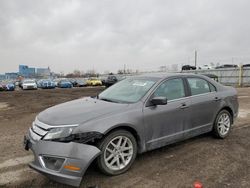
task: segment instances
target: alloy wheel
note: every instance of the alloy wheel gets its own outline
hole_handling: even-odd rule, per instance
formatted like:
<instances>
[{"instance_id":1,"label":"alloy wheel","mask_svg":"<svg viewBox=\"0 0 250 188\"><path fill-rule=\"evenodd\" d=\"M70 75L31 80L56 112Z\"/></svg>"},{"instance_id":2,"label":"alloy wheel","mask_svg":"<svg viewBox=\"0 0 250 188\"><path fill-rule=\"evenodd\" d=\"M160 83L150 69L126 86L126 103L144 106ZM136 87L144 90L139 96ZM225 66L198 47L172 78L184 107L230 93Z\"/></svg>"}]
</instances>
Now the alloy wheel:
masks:
<instances>
[{"instance_id":1,"label":"alloy wheel","mask_svg":"<svg viewBox=\"0 0 250 188\"><path fill-rule=\"evenodd\" d=\"M230 118L228 114L226 113L222 113L219 118L217 124L219 133L223 136L227 134L229 131L231 124Z\"/></svg>"},{"instance_id":2,"label":"alloy wheel","mask_svg":"<svg viewBox=\"0 0 250 188\"><path fill-rule=\"evenodd\" d=\"M126 167L130 162L133 156L134 149L131 141L128 137L124 136L118 136L114 138L107 144L107 146L104 151L104 161L106 166L111 170L115 171L120 170Z\"/></svg>"}]
</instances>

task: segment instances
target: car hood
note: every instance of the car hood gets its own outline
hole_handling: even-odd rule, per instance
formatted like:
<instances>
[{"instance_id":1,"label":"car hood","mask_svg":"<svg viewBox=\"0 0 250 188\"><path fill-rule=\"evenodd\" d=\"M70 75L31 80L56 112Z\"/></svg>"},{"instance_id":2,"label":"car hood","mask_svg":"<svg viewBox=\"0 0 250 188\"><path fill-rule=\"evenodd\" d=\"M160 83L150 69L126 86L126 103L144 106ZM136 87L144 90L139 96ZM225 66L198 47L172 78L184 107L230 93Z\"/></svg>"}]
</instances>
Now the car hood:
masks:
<instances>
[{"instance_id":1,"label":"car hood","mask_svg":"<svg viewBox=\"0 0 250 188\"><path fill-rule=\"evenodd\" d=\"M36 86L36 84L34 83L23 83L23 86Z\"/></svg>"},{"instance_id":2,"label":"car hood","mask_svg":"<svg viewBox=\"0 0 250 188\"><path fill-rule=\"evenodd\" d=\"M54 126L59 125L66 125L81 124L88 121L106 116L110 114L119 113L129 106L129 104L124 104L108 102L88 97L87 98L83 98L71 101L57 105L53 107L49 108L42 112L37 116L38 120L42 122L43 123Z\"/></svg>"}]
</instances>

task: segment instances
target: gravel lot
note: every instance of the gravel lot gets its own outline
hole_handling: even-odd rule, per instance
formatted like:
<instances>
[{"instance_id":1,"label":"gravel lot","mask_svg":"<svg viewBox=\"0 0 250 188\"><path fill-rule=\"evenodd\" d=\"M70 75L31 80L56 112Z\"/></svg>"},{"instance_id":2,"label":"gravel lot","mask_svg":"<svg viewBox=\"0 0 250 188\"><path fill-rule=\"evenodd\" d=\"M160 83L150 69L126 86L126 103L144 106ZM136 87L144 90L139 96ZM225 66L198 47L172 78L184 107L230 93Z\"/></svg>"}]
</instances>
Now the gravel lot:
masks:
<instances>
[{"instance_id":1,"label":"gravel lot","mask_svg":"<svg viewBox=\"0 0 250 188\"><path fill-rule=\"evenodd\" d=\"M157 187L187 187L191 188L194 181L198 180L202 182L205 187L250 187L250 88L238 88L239 95L240 107L239 116L229 137L223 140L215 139L209 134L204 135L143 154L138 156L133 166L127 173L114 177L109 177L102 174L97 170L94 164L87 170L82 182L81 187L87 187L96 185L100 188L121 187L144 187L148 188ZM58 183L51 181L42 175L28 168L27 163L32 160L32 153L24 150L22 146L23 136L27 131L35 117L37 113L53 105L85 96L95 95L103 89L101 86L96 88L85 88L63 89L48 90L26 91L2 92L0 94L0 187L68 187Z\"/></svg>"}]
</instances>

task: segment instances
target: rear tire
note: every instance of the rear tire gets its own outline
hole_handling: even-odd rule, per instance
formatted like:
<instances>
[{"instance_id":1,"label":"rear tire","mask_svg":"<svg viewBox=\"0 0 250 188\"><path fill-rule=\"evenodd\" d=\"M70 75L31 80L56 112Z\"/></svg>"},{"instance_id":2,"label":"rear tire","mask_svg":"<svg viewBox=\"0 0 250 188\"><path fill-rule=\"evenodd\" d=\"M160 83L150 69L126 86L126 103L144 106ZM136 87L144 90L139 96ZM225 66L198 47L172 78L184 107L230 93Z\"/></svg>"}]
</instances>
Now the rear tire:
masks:
<instances>
[{"instance_id":1,"label":"rear tire","mask_svg":"<svg viewBox=\"0 0 250 188\"><path fill-rule=\"evenodd\" d=\"M104 174L108 175L112 175L112 176L121 174L125 172L130 168L136 157L137 153L137 143L135 137L129 132L125 130L117 130L112 132L99 142L98 146L101 151L101 155L97 158L97 164L99 168Z\"/></svg>"},{"instance_id":2,"label":"rear tire","mask_svg":"<svg viewBox=\"0 0 250 188\"><path fill-rule=\"evenodd\" d=\"M213 132L216 137L219 138L223 139L224 138L228 135L231 129L232 123L232 117L230 113L226 110L223 110L219 112L216 118L213 129Z\"/></svg>"}]
</instances>

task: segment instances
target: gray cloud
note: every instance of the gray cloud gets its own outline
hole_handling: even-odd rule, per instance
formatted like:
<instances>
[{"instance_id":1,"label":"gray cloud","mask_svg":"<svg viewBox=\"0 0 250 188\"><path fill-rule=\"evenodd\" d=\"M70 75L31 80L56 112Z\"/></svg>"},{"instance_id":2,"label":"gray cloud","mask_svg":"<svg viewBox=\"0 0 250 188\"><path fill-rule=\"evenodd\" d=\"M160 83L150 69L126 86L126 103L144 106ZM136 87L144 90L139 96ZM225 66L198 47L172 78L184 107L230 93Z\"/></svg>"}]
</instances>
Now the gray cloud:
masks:
<instances>
[{"instance_id":1,"label":"gray cloud","mask_svg":"<svg viewBox=\"0 0 250 188\"><path fill-rule=\"evenodd\" d=\"M75 69L88 70L93 68L100 72L107 70L115 71L125 64L130 68L144 70L157 70L159 66L171 64L187 64L189 59L192 63L194 50L198 49L198 59L200 64L212 62L230 63L233 56L237 63L250 61L250 37L249 39L250 26L248 22L250 1L246 0L231 1L227 0L190 0L186 1L146 0L109 0L105 1L91 0L45 0L41 1L27 0L0 0L0 72L13 71L17 69L18 64L27 64L31 66L42 67L50 66L54 70L68 72Z\"/></svg>"}]
</instances>

